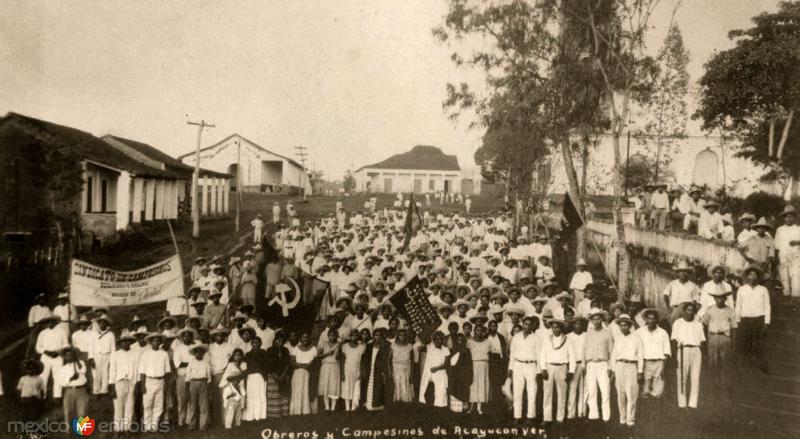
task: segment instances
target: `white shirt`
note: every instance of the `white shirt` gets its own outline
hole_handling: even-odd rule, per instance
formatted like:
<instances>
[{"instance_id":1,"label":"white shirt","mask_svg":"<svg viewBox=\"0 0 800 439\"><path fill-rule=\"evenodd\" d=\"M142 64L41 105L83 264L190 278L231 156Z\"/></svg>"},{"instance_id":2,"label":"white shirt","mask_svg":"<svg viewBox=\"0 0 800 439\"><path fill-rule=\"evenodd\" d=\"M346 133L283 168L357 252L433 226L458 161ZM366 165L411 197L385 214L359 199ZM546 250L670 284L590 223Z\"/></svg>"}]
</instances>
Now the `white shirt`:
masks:
<instances>
[{"instance_id":1,"label":"white shirt","mask_svg":"<svg viewBox=\"0 0 800 439\"><path fill-rule=\"evenodd\" d=\"M227 342L220 344L215 342L210 345L207 356L210 361L212 374L219 374L223 373L232 353L234 349L233 345Z\"/></svg>"},{"instance_id":2,"label":"white shirt","mask_svg":"<svg viewBox=\"0 0 800 439\"><path fill-rule=\"evenodd\" d=\"M29 327L31 327L38 322L43 319L52 315L50 310L47 306L35 305L29 310L28 323Z\"/></svg>"},{"instance_id":3,"label":"white shirt","mask_svg":"<svg viewBox=\"0 0 800 439\"><path fill-rule=\"evenodd\" d=\"M56 382L63 387L81 387L85 385L87 381L86 376L86 367L83 361L75 361L61 366L54 372L54 382ZM70 379L76 374L79 376L74 380Z\"/></svg>"},{"instance_id":4,"label":"white shirt","mask_svg":"<svg viewBox=\"0 0 800 439\"><path fill-rule=\"evenodd\" d=\"M671 339L677 341L679 345L701 346L699 345L706 340L702 323L696 318L692 321L688 321L683 318L679 318L673 323Z\"/></svg>"},{"instance_id":5,"label":"white shirt","mask_svg":"<svg viewBox=\"0 0 800 439\"><path fill-rule=\"evenodd\" d=\"M792 246L788 243L792 241L800 241L800 226L796 225L782 225L776 229L775 238L775 249L779 251L778 257L781 259L781 262L786 262L791 258L797 257L800 253L800 246Z\"/></svg>"},{"instance_id":6,"label":"white shirt","mask_svg":"<svg viewBox=\"0 0 800 439\"><path fill-rule=\"evenodd\" d=\"M147 377L152 378L162 378L167 374L171 372L171 366L169 361L169 357L167 352L161 349L153 350L152 347L147 347L142 351L139 363L139 374L143 374Z\"/></svg>"},{"instance_id":7,"label":"white shirt","mask_svg":"<svg viewBox=\"0 0 800 439\"><path fill-rule=\"evenodd\" d=\"M576 271L573 276L569 285L569 289L573 289L582 291L585 289L586 285L593 282L592 276L590 272L586 271Z\"/></svg>"},{"instance_id":8,"label":"white shirt","mask_svg":"<svg viewBox=\"0 0 800 439\"><path fill-rule=\"evenodd\" d=\"M42 354L46 351L50 351L57 352L66 347L69 346L69 341L65 332L61 329L56 327L57 328L45 328L39 333L36 344L36 352Z\"/></svg>"},{"instance_id":9,"label":"white shirt","mask_svg":"<svg viewBox=\"0 0 800 439\"><path fill-rule=\"evenodd\" d=\"M696 302L699 298L699 293L697 285L693 282L689 280L683 284L679 279L675 279L670 281L664 290L663 294L669 297L669 303L672 308L686 302Z\"/></svg>"},{"instance_id":10,"label":"white shirt","mask_svg":"<svg viewBox=\"0 0 800 439\"><path fill-rule=\"evenodd\" d=\"M445 362L446 358L450 355L450 351L446 346L442 345L442 347L438 348L432 343L428 344L425 359L425 366L424 370L429 372L431 368L436 367L442 366ZM377 352L377 349L373 349L373 352ZM444 370L440 370L439 372L444 372Z\"/></svg>"},{"instance_id":11,"label":"white shirt","mask_svg":"<svg viewBox=\"0 0 800 439\"><path fill-rule=\"evenodd\" d=\"M644 358L642 342L640 338L634 332L630 332L627 336L621 333L615 340L611 356L612 364L619 360L631 361L635 361L637 365L637 369L639 373L643 373L644 362Z\"/></svg>"},{"instance_id":12,"label":"white shirt","mask_svg":"<svg viewBox=\"0 0 800 439\"><path fill-rule=\"evenodd\" d=\"M180 316L189 314L189 310L187 301L185 297L181 296L182 297L174 297L168 299L166 305L166 309L170 316Z\"/></svg>"},{"instance_id":13,"label":"white shirt","mask_svg":"<svg viewBox=\"0 0 800 439\"><path fill-rule=\"evenodd\" d=\"M644 359L649 360L661 360L671 355L671 347L668 333L662 328L656 327L654 331L650 331L646 326L644 326L636 330L636 335L638 335L642 343Z\"/></svg>"},{"instance_id":14,"label":"white shirt","mask_svg":"<svg viewBox=\"0 0 800 439\"><path fill-rule=\"evenodd\" d=\"M109 365L109 382L112 384L122 380L128 380L134 382L138 381L140 377L138 373L139 355L131 349L127 350L116 350L111 355Z\"/></svg>"},{"instance_id":15,"label":"white shirt","mask_svg":"<svg viewBox=\"0 0 800 439\"><path fill-rule=\"evenodd\" d=\"M586 336L585 330L582 334L577 334L571 331L567 336L569 341L572 345L572 350L575 355L575 362L582 361Z\"/></svg>"},{"instance_id":16,"label":"white shirt","mask_svg":"<svg viewBox=\"0 0 800 439\"><path fill-rule=\"evenodd\" d=\"M83 352L88 353L90 349L92 342L96 337L96 333L88 329L84 330L77 330L71 334L72 345L80 351Z\"/></svg>"},{"instance_id":17,"label":"white shirt","mask_svg":"<svg viewBox=\"0 0 800 439\"><path fill-rule=\"evenodd\" d=\"M574 373L576 365L576 358L572 343L566 335L563 334L560 336L551 335L542 339L539 357L540 368L547 369L554 365L568 365L568 372Z\"/></svg>"},{"instance_id":18,"label":"white shirt","mask_svg":"<svg viewBox=\"0 0 800 439\"><path fill-rule=\"evenodd\" d=\"M715 306L715 300L712 294L716 292L717 288L717 284L712 280L708 280L703 286L700 293L700 300L699 298L700 308L697 314L699 318L702 317L708 307ZM732 288L730 284L722 280L721 284L725 292L732 293ZM732 308L734 307L734 301L732 295L728 295L726 299L726 304Z\"/></svg>"},{"instance_id":19,"label":"white shirt","mask_svg":"<svg viewBox=\"0 0 800 439\"><path fill-rule=\"evenodd\" d=\"M116 342L114 333L107 329L104 333L95 333L95 336L92 340L89 348L88 355L89 358L95 358L100 355L107 355L112 353L115 349Z\"/></svg>"},{"instance_id":20,"label":"white shirt","mask_svg":"<svg viewBox=\"0 0 800 439\"><path fill-rule=\"evenodd\" d=\"M539 339L535 333L531 333L525 336L524 331L521 331L512 337L510 343L509 368L513 367L515 362L519 361L525 363L533 362L537 361L538 353L540 352Z\"/></svg>"},{"instance_id":21,"label":"white shirt","mask_svg":"<svg viewBox=\"0 0 800 439\"><path fill-rule=\"evenodd\" d=\"M735 304L735 308L737 323L743 317L759 317L764 316L765 324L769 324L771 319L771 307L769 293L767 289L763 286L759 285L752 287L748 284L740 286L737 293L737 299Z\"/></svg>"}]
</instances>

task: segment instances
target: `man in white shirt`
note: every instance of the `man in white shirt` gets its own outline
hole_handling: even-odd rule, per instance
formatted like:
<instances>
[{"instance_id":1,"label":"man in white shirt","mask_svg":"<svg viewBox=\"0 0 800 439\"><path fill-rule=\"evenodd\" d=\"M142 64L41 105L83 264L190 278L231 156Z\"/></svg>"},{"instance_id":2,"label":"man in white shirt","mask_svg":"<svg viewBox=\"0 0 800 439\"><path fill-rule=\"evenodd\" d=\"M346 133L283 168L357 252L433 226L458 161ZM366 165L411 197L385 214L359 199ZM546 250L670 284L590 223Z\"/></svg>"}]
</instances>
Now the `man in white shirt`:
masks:
<instances>
[{"instance_id":1,"label":"man in white shirt","mask_svg":"<svg viewBox=\"0 0 800 439\"><path fill-rule=\"evenodd\" d=\"M671 321L681 317L683 305L690 302L693 303L699 301L699 290L696 284L689 279L689 275L693 270L685 261L681 261L673 270L677 274L678 278L673 280L668 283L663 292L664 300L668 309L672 309Z\"/></svg>"},{"instance_id":2,"label":"man in white shirt","mask_svg":"<svg viewBox=\"0 0 800 439\"><path fill-rule=\"evenodd\" d=\"M163 411L164 401L164 387L167 376L171 371L171 367L167 351L159 349L164 336L157 333L152 333L145 338L149 345L141 354L139 365L140 380L142 384L142 405L143 409L142 426L142 431L158 432L158 423Z\"/></svg>"},{"instance_id":3,"label":"man in white shirt","mask_svg":"<svg viewBox=\"0 0 800 439\"><path fill-rule=\"evenodd\" d=\"M66 335L61 329L57 327L61 319L57 316L49 316L39 321L39 323L48 326L39 332L35 347L36 352L40 355L40 360L43 365L42 371L40 375L46 387L51 374L54 374L52 396L59 399L62 395L62 390L60 382L55 376L56 371L62 366L63 360L60 354L63 349L69 346L69 341Z\"/></svg>"},{"instance_id":4,"label":"man in white shirt","mask_svg":"<svg viewBox=\"0 0 800 439\"><path fill-rule=\"evenodd\" d=\"M700 376L702 357L701 346L706 340L702 323L695 318L696 310L696 304L692 303L685 306L683 312L683 317L673 323L671 339L676 341L678 350L677 357L677 400L679 408L687 408L687 389L688 391L688 408L697 408L699 396Z\"/></svg>"},{"instance_id":5,"label":"man in white shirt","mask_svg":"<svg viewBox=\"0 0 800 439\"><path fill-rule=\"evenodd\" d=\"M583 362L583 354L586 335L585 331L587 324L587 319L582 316L578 316L573 321L573 329L567 336L572 346L572 351L575 356L575 371L573 377L568 383L567 414L567 419L582 418L586 417L585 376L585 365Z\"/></svg>"},{"instance_id":6,"label":"man in white shirt","mask_svg":"<svg viewBox=\"0 0 800 439\"><path fill-rule=\"evenodd\" d=\"M635 424L635 420L639 388L638 382L642 379L644 367L644 354L641 340L631 329L634 323L627 314L622 314L616 321L620 329L620 334L615 341L611 356L612 364L614 364L614 372L620 417L620 424L631 427Z\"/></svg>"},{"instance_id":7,"label":"man in white shirt","mask_svg":"<svg viewBox=\"0 0 800 439\"><path fill-rule=\"evenodd\" d=\"M746 269L743 274L747 282L738 289L735 304L735 312L738 328L741 333L743 356L751 361L757 362L761 369L766 371L768 367L763 351L763 338L771 319L771 307L769 293L765 286L759 285L762 274L759 268L752 266Z\"/></svg>"},{"instance_id":8,"label":"man in white shirt","mask_svg":"<svg viewBox=\"0 0 800 439\"><path fill-rule=\"evenodd\" d=\"M586 285L593 283L593 279L591 273L585 269L587 269L586 259L580 258L576 265L576 272L574 273L570 283L569 288L575 299L575 305L581 302L583 298Z\"/></svg>"},{"instance_id":9,"label":"man in white shirt","mask_svg":"<svg viewBox=\"0 0 800 439\"><path fill-rule=\"evenodd\" d=\"M87 369L85 363L81 361L77 358L77 352L71 347L66 347L61 350L62 359L62 363L54 372L54 388L57 384L60 392L63 388L63 398L62 402L65 422L69 425L73 420L79 416L85 416L89 411L89 396L86 390L87 377L86 376ZM54 330L63 334L59 328Z\"/></svg>"},{"instance_id":10,"label":"man in white shirt","mask_svg":"<svg viewBox=\"0 0 800 439\"><path fill-rule=\"evenodd\" d=\"M522 419L523 393L527 392L527 419L531 420L536 417L536 404L537 384L536 380L537 370L537 358L540 351L538 338L533 331L533 317L524 317L523 322L523 330L512 337L510 343L508 377L512 378L514 420L520 423Z\"/></svg>"},{"instance_id":11,"label":"man in white shirt","mask_svg":"<svg viewBox=\"0 0 800 439\"><path fill-rule=\"evenodd\" d=\"M700 213L698 221L698 235L706 239L719 239L719 235L723 226L722 221L722 216L718 213L719 204L715 201L712 200L707 202L704 208Z\"/></svg>"},{"instance_id":12,"label":"man in white shirt","mask_svg":"<svg viewBox=\"0 0 800 439\"><path fill-rule=\"evenodd\" d=\"M138 368L138 354L130 349L131 343L135 342L136 338L129 334L126 329L121 335L118 341L120 347L112 353L110 357L108 378L111 388L110 392L113 399L114 415L113 430L118 432L130 430L134 414L135 386L139 379Z\"/></svg>"},{"instance_id":13,"label":"man in white shirt","mask_svg":"<svg viewBox=\"0 0 800 439\"><path fill-rule=\"evenodd\" d=\"M567 394L567 382L572 381L576 366L576 358L572 344L563 332L567 322L559 319L551 319L550 324L552 334L543 338L538 361L543 381L543 421L547 423L553 421L553 392L554 386L557 393L556 421L560 423L564 422Z\"/></svg>"},{"instance_id":14,"label":"man in white shirt","mask_svg":"<svg viewBox=\"0 0 800 439\"><path fill-rule=\"evenodd\" d=\"M800 225L795 224L796 216L796 212L793 206L788 205L780 215L784 222L782 226L778 227L775 233L775 248L779 262L779 273L784 296L791 296L800 297Z\"/></svg>"},{"instance_id":15,"label":"man in white shirt","mask_svg":"<svg viewBox=\"0 0 800 439\"><path fill-rule=\"evenodd\" d=\"M703 286L700 292L699 305L699 309L697 316L700 320L704 315L706 309L715 305L714 295L720 290L724 291L726 293L732 293L732 286L724 280L726 273L725 267L721 265L716 265L710 269L711 280L707 281ZM731 294L727 299L727 305L733 308L733 299Z\"/></svg>"},{"instance_id":16,"label":"man in white shirt","mask_svg":"<svg viewBox=\"0 0 800 439\"><path fill-rule=\"evenodd\" d=\"M188 401L188 387L186 379L186 368L193 356L189 350L198 344L194 340L195 331L189 328L184 328L177 332L179 340L174 343L172 360L176 373L176 395L178 406L178 426L186 424L186 413Z\"/></svg>"},{"instance_id":17,"label":"man in white shirt","mask_svg":"<svg viewBox=\"0 0 800 439\"><path fill-rule=\"evenodd\" d=\"M642 397L651 396L658 399L662 396L664 389L664 368L666 360L671 357L671 347L668 333L663 329L658 326L659 314L656 309L651 308L643 311L646 325L636 330L636 333L642 341L644 362L644 379L642 391Z\"/></svg>"},{"instance_id":18,"label":"man in white shirt","mask_svg":"<svg viewBox=\"0 0 800 439\"><path fill-rule=\"evenodd\" d=\"M668 193L666 191L667 186L663 184L659 184L656 191L652 194L651 203L651 214L652 224L654 228L657 226L659 230L665 230L666 226L666 221L670 206Z\"/></svg>"},{"instance_id":19,"label":"man in white shirt","mask_svg":"<svg viewBox=\"0 0 800 439\"><path fill-rule=\"evenodd\" d=\"M28 319L28 326L32 328L43 319L51 316L52 314L50 309L47 305L47 300L45 294L41 293L35 297L35 304L31 308L29 312Z\"/></svg>"},{"instance_id":20,"label":"man in white shirt","mask_svg":"<svg viewBox=\"0 0 800 439\"><path fill-rule=\"evenodd\" d=\"M109 365L111 353L115 350L116 341L115 336L109 327L110 321L107 316L101 316L95 319L98 326L98 331L95 336L90 345L88 355L88 365L92 368L93 374L93 394L98 395L108 393L109 377Z\"/></svg>"}]
</instances>

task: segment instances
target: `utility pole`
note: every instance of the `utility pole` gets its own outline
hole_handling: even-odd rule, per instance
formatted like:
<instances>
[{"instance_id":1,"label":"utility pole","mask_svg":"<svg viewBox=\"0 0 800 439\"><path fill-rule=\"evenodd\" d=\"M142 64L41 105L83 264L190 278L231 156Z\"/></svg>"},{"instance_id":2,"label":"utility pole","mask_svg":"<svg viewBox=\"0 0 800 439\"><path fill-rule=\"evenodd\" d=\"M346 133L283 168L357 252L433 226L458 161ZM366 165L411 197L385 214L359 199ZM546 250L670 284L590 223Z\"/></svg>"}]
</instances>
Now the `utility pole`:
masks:
<instances>
[{"instance_id":1,"label":"utility pole","mask_svg":"<svg viewBox=\"0 0 800 439\"><path fill-rule=\"evenodd\" d=\"M235 185L237 202L236 207L235 230L238 233L240 229L240 222L241 200L241 183L240 185L241 177L240 179L241 171L241 147L240 140L236 140L237 150L237 165L236 180Z\"/></svg>"},{"instance_id":2,"label":"utility pole","mask_svg":"<svg viewBox=\"0 0 800 439\"><path fill-rule=\"evenodd\" d=\"M192 208L193 230L192 234L193 238L198 238L200 229L200 206L199 202L198 189L200 169L200 157L201 139L204 128L208 127L212 128L216 126L203 120L199 122L188 121L186 124L198 126L198 132L196 149L195 168L192 179Z\"/></svg>"},{"instance_id":3,"label":"utility pole","mask_svg":"<svg viewBox=\"0 0 800 439\"><path fill-rule=\"evenodd\" d=\"M301 188L303 195L303 199L305 200L307 196L307 191L303 184L303 174L306 174L306 180L308 179L306 169L306 159L308 156L307 152L307 148L303 146L296 146L295 148L297 151L296 155L298 156L301 162L303 168L303 172L299 176L299 187Z\"/></svg>"}]
</instances>

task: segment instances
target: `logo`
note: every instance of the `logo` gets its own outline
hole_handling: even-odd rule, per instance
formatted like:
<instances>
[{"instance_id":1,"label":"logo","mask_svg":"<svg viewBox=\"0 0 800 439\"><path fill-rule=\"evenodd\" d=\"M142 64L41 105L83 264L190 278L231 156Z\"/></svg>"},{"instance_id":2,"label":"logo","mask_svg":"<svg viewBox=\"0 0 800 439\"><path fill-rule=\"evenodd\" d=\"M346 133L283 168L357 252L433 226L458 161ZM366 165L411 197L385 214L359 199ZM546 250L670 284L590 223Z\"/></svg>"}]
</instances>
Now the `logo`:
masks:
<instances>
[{"instance_id":1,"label":"logo","mask_svg":"<svg viewBox=\"0 0 800 439\"><path fill-rule=\"evenodd\" d=\"M95 420L87 416L80 417L72 419L72 429L74 433L78 436L82 437L89 436L94 432L96 425Z\"/></svg>"},{"instance_id":2,"label":"logo","mask_svg":"<svg viewBox=\"0 0 800 439\"><path fill-rule=\"evenodd\" d=\"M293 279L289 278L288 281L293 285L291 286L284 283L278 284L276 288L277 295L272 298L268 305L272 305L276 304L282 308L282 315L288 318L290 310L298 305L301 295L299 286ZM288 301L286 293L294 290L294 293L292 299Z\"/></svg>"}]
</instances>

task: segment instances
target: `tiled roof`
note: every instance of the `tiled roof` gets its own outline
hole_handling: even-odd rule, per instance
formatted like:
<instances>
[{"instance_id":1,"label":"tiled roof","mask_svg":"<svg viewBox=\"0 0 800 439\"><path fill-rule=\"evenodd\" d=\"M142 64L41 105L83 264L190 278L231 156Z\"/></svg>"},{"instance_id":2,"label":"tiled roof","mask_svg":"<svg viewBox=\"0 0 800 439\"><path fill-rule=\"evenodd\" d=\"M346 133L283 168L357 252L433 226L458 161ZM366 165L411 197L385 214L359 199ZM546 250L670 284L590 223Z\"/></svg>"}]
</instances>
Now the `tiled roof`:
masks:
<instances>
[{"instance_id":1,"label":"tiled roof","mask_svg":"<svg viewBox=\"0 0 800 439\"><path fill-rule=\"evenodd\" d=\"M194 171L194 167L190 166L152 146L148 144L108 134L101 139L111 139L127 146L135 150L141 154L153 160L163 163L168 171L171 171L180 175L184 178L190 178ZM200 175L205 176L231 178L229 174L222 173L201 168Z\"/></svg>"},{"instance_id":2,"label":"tiled roof","mask_svg":"<svg viewBox=\"0 0 800 439\"><path fill-rule=\"evenodd\" d=\"M0 122L0 131L5 131L5 138L12 139L17 136L24 137L31 137L38 140L44 145L66 145L83 159L115 169L128 171L136 176L172 179L181 178L176 173L155 168L142 164L98 138L89 133L73 128L56 124L15 113L8 113Z\"/></svg>"},{"instance_id":3,"label":"tiled roof","mask_svg":"<svg viewBox=\"0 0 800 439\"><path fill-rule=\"evenodd\" d=\"M375 164L365 166L359 169L371 168L384 169L432 170L456 171L460 171L456 155L446 155L437 147L425 145L417 145L409 151L404 153L394 155L383 161Z\"/></svg>"}]
</instances>

